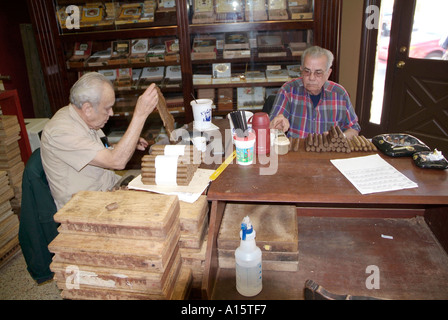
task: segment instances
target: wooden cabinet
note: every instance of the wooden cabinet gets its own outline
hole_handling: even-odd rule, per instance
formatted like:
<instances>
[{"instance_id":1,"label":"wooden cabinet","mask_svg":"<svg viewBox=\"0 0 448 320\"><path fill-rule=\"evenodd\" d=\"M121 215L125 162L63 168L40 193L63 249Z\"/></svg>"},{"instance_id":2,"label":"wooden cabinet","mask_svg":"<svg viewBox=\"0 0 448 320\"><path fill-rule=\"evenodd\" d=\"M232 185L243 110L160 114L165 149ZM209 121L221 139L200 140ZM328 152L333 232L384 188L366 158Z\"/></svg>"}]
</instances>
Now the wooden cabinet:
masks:
<instances>
[{"instance_id":1,"label":"wooden cabinet","mask_svg":"<svg viewBox=\"0 0 448 320\"><path fill-rule=\"evenodd\" d=\"M292 56L289 51L285 57L259 57L258 49L250 48L248 57L227 58L219 51L216 59L196 60L192 53L195 39L200 35L223 37L229 34L248 33L252 45L256 43L257 36L279 34L289 44L292 40L326 47L335 54L335 62L333 67L332 80L338 80L340 24L342 5L342 0L307 0L310 14L303 19L294 19L272 20L255 20L253 16L244 11L242 17L234 22L227 20L195 20L197 8L195 0L177 0L173 1L153 0L158 6L155 10L153 20L131 19L127 21L120 20L123 14L123 5L136 6L143 10L151 1L112 1L101 2L90 0L27 0L35 32L46 85L53 114L68 103L70 87L83 72L95 70L111 75L120 71L126 76L126 69L165 68L180 67L181 80L177 85L160 85L167 102L173 101L173 114L181 122L189 123L193 120L190 104L193 95L198 95L198 89L212 89L237 93L237 88L249 88L254 86L249 82L231 83L214 83L200 85L193 82L193 75L212 71L213 64L232 64L233 69L238 75L250 71L265 70L270 65L280 65L285 69L287 65L300 64L300 56ZM114 64L89 64L86 60L79 64L67 63L81 44L92 44L90 55L112 48L116 41L132 42L139 39L147 39L150 47L176 40L179 48L178 57L157 61L146 59L140 62L127 60L116 60ZM116 89L117 103L113 110L119 115L125 116L132 112L136 99L143 89L138 87L127 86L121 87L118 83ZM72 4L78 11L81 25L77 29L73 15L75 11L66 10ZM263 83L263 87L280 87L283 80L275 82ZM115 19L106 20L112 9L115 9ZM211 0L212 5L223 4L229 1ZM241 5L245 8L253 2L242 0ZM269 0L265 4L267 17L269 18ZM237 109L236 99L230 109ZM94 20L97 14L102 15L102 19ZM179 113L179 108L183 108L184 112ZM127 13L132 14L132 7ZM286 5L293 1L285 1ZM263 3L263 0L253 3Z\"/></svg>"}]
</instances>

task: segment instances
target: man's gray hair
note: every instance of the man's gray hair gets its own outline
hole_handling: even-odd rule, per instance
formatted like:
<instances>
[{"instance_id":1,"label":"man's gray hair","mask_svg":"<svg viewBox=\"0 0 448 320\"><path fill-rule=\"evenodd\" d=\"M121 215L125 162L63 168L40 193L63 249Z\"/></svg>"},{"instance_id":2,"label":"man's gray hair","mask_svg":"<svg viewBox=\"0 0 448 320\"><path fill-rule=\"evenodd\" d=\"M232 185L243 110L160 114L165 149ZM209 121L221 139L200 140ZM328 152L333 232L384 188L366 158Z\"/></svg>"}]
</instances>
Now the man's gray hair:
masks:
<instances>
[{"instance_id":1,"label":"man's gray hair","mask_svg":"<svg viewBox=\"0 0 448 320\"><path fill-rule=\"evenodd\" d=\"M77 81L72 87L70 91L70 96L69 98L70 102L78 108L81 109L82 105L87 102L91 103L94 108L98 106L101 100L103 89L104 83L108 83L113 90L113 85L103 74L96 72L89 72L82 76Z\"/></svg>"},{"instance_id":2,"label":"man's gray hair","mask_svg":"<svg viewBox=\"0 0 448 320\"><path fill-rule=\"evenodd\" d=\"M333 63L334 59L334 56L332 52L326 49L322 48L318 46L313 46L308 48L307 48L302 55L302 64L303 66L306 57L309 56L314 58L318 58L322 56L326 56L327 60L327 69L324 71L328 71L331 67Z\"/></svg>"}]
</instances>

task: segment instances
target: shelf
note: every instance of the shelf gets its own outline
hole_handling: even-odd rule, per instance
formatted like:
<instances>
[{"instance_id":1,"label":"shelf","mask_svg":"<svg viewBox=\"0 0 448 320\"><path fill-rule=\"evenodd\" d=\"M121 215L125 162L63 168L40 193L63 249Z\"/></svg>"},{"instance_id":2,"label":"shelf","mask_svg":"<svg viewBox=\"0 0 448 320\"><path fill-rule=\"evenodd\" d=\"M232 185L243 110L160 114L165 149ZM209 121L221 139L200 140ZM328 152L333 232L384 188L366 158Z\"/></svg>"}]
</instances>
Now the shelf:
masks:
<instances>
[{"instance_id":1,"label":"shelf","mask_svg":"<svg viewBox=\"0 0 448 320\"><path fill-rule=\"evenodd\" d=\"M236 82L232 83L212 84L208 84L194 85L192 86L196 89L205 89L216 88L214 89L223 88L229 88L250 87L280 87L286 82L284 81L280 82Z\"/></svg>"},{"instance_id":2,"label":"shelf","mask_svg":"<svg viewBox=\"0 0 448 320\"><path fill-rule=\"evenodd\" d=\"M314 20L286 20L284 21L267 21L247 22L225 23L201 24L195 24L189 26L189 33L211 33L234 32L266 31L300 30L306 30L314 28Z\"/></svg>"},{"instance_id":3,"label":"shelf","mask_svg":"<svg viewBox=\"0 0 448 320\"><path fill-rule=\"evenodd\" d=\"M98 39L105 40L130 39L137 38L141 38L171 36L178 36L178 30L177 26L166 26L164 27L158 26L156 27L141 28L131 29L122 29L118 30L114 29L108 30L96 31L76 32L72 33L62 34L60 36L61 41L67 43L87 41Z\"/></svg>"},{"instance_id":4,"label":"shelf","mask_svg":"<svg viewBox=\"0 0 448 320\"><path fill-rule=\"evenodd\" d=\"M67 68L67 70L74 71L88 71L105 70L110 69L129 68L133 68L138 69L148 67L170 66L179 65L181 61L171 61L165 62L167 61L163 62L155 62L135 63L131 63L114 65L96 66L75 67L71 67Z\"/></svg>"}]
</instances>

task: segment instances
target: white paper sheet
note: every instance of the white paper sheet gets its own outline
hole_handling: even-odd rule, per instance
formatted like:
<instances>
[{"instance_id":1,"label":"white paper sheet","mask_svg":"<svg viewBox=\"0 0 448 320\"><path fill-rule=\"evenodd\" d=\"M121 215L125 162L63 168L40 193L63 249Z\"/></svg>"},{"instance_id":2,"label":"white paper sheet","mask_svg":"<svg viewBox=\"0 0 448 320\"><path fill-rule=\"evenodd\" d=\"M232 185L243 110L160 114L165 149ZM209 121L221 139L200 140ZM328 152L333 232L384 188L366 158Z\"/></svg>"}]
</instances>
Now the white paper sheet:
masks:
<instances>
[{"instance_id":1,"label":"white paper sheet","mask_svg":"<svg viewBox=\"0 0 448 320\"><path fill-rule=\"evenodd\" d=\"M361 194L365 194L397 190L413 188L419 187L416 183L412 181L392 166L378 155L369 156L346 159L331 160L331 163L356 187Z\"/></svg>"},{"instance_id":2,"label":"white paper sheet","mask_svg":"<svg viewBox=\"0 0 448 320\"><path fill-rule=\"evenodd\" d=\"M197 200L207 187L210 181L210 176L213 174L214 170L204 169L197 169L192 179L192 180L188 186L170 186L148 185L143 184L141 180L141 175L139 175L135 178L128 184L128 188L130 189L146 191L169 195L177 195L181 201L184 201L189 203L193 203Z\"/></svg>"},{"instance_id":3,"label":"white paper sheet","mask_svg":"<svg viewBox=\"0 0 448 320\"><path fill-rule=\"evenodd\" d=\"M175 155L159 155L155 157L155 163L156 175L155 180L157 185L164 186L177 186L177 176L178 160L179 156Z\"/></svg>"}]
</instances>

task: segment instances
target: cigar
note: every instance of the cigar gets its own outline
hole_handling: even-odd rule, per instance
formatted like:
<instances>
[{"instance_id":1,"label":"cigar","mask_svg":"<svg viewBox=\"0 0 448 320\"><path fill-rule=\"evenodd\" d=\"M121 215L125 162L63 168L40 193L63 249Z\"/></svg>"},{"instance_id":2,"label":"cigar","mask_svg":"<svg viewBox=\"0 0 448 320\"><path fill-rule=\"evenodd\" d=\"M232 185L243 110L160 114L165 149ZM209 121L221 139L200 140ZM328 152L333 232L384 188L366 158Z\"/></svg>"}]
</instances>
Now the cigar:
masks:
<instances>
[{"instance_id":1,"label":"cigar","mask_svg":"<svg viewBox=\"0 0 448 320\"><path fill-rule=\"evenodd\" d=\"M321 148L322 150L324 145L323 141L323 137L322 134L319 134L318 137L318 143Z\"/></svg>"},{"instance_id":2,"label":"cigar","mask_svg":"<svg viewBox=\"0 0 448 320\"><path fill-rule=\"evenodd\" d=\"M337 127L335 128L339 138L341 139L345 139L345 135L344 134L340 128L339 126L335 126Z\"/></svg>"},{"instance_id":3,"label":"cigar","mask_svg":"<svg viewBox=\"0 0 448 320\"><path fill-rule=\"evenodd\" d=\"M330 130L331 138L331 142L335 142L337 141L338 135L334 126L332 126Z\"/></svg>"},{"instance_id":4,"label":"cigar","mask_svg":"<svg viewBox=\"0 0 448 320\"><path fill-rule=\"evenodd\" d=\"M370 141L369 141L363 136L361 136L362 143L363 141L368 151L372 151L372 150L371 146Z\"/></svg>"},{"instance_id":5,"label":"cigar","mask_svg":"<svg viewBox=\"0 0 448 320\"><path fill-rule=\"evenodd\" d=\"M300 140L299 138L295 138L294 141L294 145L293 149L296 153L299 149L299 144Z\"/></svg>"},{"instance_id":6,"label":"cigar","mask_svg":"<svg viewBox=\"0 0 448 320\"><path fill-rule=\"evenodd\" d=\"M313 145L316 147L318 147L318 142L317 133L313 133Z\"/></svg>"},{"instance_id":7,"label":"cigar","mask_svg":"<svg viewBox=\"0 0 448 320\"><path fill-rule=\"evenodd\" d=\"M313 134L311 133L309 133L307 137L307 145L311 146L313 143Z\"/></svg>"},{"instance_id":8,"label":"cigar","mask_svg":"<svg viewBox=\"0 0 448 320\"><path fill-rule=\"evenodd\" d=\"M323 135L322 140L323 138L323 143L324 147L328 147L329 146L328 137L328 132L325 132Z\"/></svg>"}]
</instances>

